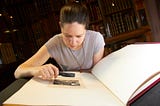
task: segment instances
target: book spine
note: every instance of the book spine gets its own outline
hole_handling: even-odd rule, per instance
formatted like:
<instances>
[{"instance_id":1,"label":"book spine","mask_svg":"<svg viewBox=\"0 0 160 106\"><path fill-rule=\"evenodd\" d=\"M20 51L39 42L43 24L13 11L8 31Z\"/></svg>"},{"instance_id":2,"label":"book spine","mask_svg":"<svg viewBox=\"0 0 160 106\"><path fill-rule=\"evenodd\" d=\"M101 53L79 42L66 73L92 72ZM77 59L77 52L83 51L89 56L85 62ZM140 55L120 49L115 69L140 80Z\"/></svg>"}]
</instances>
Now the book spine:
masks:
<instances>
[{"instance_id":1,"label":"book spine","mask_svg":"<svg viewBox=\"0 0 160 106\"><path fill-rule=\"evenodd\" d=\"M121 26L122 32L125 32L125 27L124 22L122 17L122 13L119 13L119 15Z\"/></svg>"}]
</instances>

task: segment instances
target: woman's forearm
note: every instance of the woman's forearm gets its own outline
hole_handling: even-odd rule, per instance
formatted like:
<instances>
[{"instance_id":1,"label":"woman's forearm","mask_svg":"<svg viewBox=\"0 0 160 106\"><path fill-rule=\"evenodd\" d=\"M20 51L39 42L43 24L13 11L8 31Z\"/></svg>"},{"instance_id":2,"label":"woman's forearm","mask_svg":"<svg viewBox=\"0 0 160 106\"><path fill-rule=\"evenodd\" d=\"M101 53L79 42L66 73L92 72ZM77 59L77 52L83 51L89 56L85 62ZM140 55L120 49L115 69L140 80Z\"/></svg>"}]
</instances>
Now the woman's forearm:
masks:
<instances>
[{"instance_id":1,"label":"woman's forearm","mask_svg":"<svg viewBox=\"0 0 160 106\"><path fill-rule=\"evenodd\" d=\"M37 73L38 75L38 67L31 67L21 66L21 65L15 70L14 75L16 79L25 77L29 77L36 76Z\"/></svg>"}]
</instances>

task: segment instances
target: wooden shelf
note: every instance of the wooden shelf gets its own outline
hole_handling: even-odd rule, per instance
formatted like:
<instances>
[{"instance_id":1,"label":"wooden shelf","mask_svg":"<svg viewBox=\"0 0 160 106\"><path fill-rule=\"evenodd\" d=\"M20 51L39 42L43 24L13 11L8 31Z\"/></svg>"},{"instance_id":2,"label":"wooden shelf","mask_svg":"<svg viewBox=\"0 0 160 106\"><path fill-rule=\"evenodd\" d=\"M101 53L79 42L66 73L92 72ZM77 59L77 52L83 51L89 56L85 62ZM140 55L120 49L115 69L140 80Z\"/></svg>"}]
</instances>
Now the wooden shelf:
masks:
<instances>
[{"instance_id":1,"label":"wooden shelf","mask_svg":"<svg viewBox=\"0 0 160 106\"><path fill-rule=\"evenodd\" d=\"M130 39L131 39L144 36L145 34L146 33L150 31L150 29L148 28L139 28L141 29L137 29L133 31L121 34L115 36L110 38L105 38L106 45L111 44L118 42L123 41Z\"/></svg>"}]
</instances>

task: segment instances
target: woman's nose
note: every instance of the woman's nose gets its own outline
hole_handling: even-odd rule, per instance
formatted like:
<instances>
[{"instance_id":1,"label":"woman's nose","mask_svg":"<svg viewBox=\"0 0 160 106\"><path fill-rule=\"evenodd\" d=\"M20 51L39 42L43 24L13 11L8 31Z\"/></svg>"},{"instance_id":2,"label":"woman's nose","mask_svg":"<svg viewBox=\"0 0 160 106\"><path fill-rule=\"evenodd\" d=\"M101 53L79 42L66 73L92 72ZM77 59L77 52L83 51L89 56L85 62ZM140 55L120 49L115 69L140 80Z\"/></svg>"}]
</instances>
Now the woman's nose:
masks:
<instances>
[{"instance_id":1,"label":"woman's nose","mask_svg":"<svg viewBox=\"0 0 160 106\"><path fill-rule=\"evenodd\" d=\"M70 42L73 46L76 42L76 38L72 37L70 40Z\"/></svg>"}]
</instances>

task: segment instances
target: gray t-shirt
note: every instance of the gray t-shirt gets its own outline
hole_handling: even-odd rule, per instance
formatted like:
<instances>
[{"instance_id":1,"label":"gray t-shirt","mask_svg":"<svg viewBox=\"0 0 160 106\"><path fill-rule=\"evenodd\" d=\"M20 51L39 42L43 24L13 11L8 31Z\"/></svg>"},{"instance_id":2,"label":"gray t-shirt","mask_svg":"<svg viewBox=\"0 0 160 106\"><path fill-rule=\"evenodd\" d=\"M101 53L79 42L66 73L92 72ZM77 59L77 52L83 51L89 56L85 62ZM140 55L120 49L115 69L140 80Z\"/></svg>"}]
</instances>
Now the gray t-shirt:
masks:
<instances>
[{"instance_id":1,"label":"gray t-shirt","mask_svg":"<svg viewBox=\"0 0 160 106\"><path fill-rule=\"evenodd\" d=\"M83 69L90 69L93 65L93 58L94 54L96 54L100 49L104 47L105 44L104 41L103 37L99 32L88 30L87 29L86 34L83 44L83 47L81 49L77 50L72 50L67 47L64 43L62 39L62 34L58 34L52 37L49 41L45 43L45 45L47 48L52 58L54 58L58 64L62 66L64 70L71 70L73 71Z\"/></svg>"}]
</instances>

